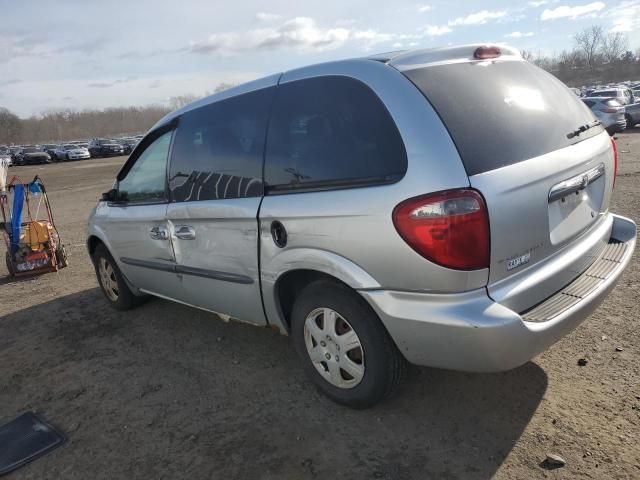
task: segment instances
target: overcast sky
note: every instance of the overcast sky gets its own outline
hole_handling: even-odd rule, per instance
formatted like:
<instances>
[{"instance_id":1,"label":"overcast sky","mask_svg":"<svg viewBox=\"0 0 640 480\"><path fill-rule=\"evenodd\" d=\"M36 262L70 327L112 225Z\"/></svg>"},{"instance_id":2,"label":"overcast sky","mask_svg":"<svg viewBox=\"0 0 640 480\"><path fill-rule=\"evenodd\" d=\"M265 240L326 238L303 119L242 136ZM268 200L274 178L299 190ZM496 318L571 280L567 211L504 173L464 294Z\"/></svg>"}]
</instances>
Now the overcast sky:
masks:
<instances>
[{"instance_id":1,"label":"overcast sky","mask_svg":"<svg viewBox=\"0 0 640 480\"><path fill-rule=\"evenodd\" d=\"M307 64L398 49L428 47L474 42L506 42L520 48L549 53L572 47L572 34L590 25L599 24L609 31L626 33L634 50L640 46L640 0L604 1L539 0L518 2L500 0L468 1L432 0L425 3L372 0L306 2L290 0L255 1L177 0L140 0L91 2L84 0L0 0L0 104L23 117L58 108L84 108L165 103L169 97L184 94L204 94L223 82L236 83Z\"/></svg>"}]
</instances>

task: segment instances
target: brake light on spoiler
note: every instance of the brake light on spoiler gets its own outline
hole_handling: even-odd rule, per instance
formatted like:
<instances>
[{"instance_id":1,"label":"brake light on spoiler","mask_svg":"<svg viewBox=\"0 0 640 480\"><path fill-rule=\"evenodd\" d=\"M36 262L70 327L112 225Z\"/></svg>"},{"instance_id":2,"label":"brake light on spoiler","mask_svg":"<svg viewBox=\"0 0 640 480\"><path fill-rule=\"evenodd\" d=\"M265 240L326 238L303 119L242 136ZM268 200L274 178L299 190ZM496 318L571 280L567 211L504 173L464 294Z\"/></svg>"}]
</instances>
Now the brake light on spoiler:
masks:
<instances>
[{"instance_id":1,"label":"brake light on spoiler","mask_svg":"<svg viewBox=\"0 0 640 480\"><path fill-rule=\"evenodd\" d=\"M480 60L484 60L491 59L499 57L502 53L500 48L496 46L482 46L477 48L474 52L474 58Z\"/></svg>"}]
</instances>

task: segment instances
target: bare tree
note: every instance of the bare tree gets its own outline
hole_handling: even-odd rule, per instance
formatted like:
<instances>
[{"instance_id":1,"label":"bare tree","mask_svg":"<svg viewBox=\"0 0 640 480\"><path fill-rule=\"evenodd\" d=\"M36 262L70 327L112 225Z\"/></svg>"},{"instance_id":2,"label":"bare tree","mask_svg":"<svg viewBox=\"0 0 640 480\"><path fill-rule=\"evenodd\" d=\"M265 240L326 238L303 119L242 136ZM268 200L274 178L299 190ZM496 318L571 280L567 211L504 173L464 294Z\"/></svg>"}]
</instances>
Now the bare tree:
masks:
<instances>
[{"instance_id":1,"label":"bare tree","mask_svg":"<svg viewBox=\"0 0 640 480\"><path fill-rule=\"evenodd\" d=\"M627 48L628 44L628 39L624 34L620 32L610 33L603 37L601 49L604 60L609 63L612 63L621 59Z\"/></svg>"},{"instance_id":2,"label":"bare tree","mask_svg":"<svg viewBox=\"0 0 640 480\"><path fill-rule=\"evenodd\" d=\"M233 87L237 85L237 83L230 83L222 82L215 87L214 92L215 93L217 93L228 89Z\"/></svg>"},{"instance_id":3,"label":"bare tree","mask_svg":"<svg viewBox=\"0 0 640 480\"><path fill-rule=\"evenodd\" d=\"M602 45L604 36L602 27L594 25L574 35L574 40L578 49L582 52L590 70L594 69L598 55Z\"/></svg>"},{"instance_id":4,"label":"bare tree","mask_svg":"<svg viewBox=\"0 0 640 480\"><path fill-rule=\"evenodd\" d=\"M5 108L0 107L0 144L14 144L19 140L22 128L22 124L20 118Z\"/></svg>"},{"instance_id":5,"label":"bare tree","mask_svg":"<svg viewBox=\"0 0 640 480\"><path fill-rule=\"evenodd\" d=\"M523 50L520 51L520 53L522 57L525 61L531 62L533 63L535 59L535 56L533 52L532 51L523 49Z\"/></svg>"},{"instance_id":6,"label":"bare tree","mask_svg":"<svg viewBox=\"0 0 640 480\"><path fill-rule=\"evenodd\" d=\"M182 95L169 98L169 107L173 110L180 108L200 98L201 97L191 94L185 94L187 95Z\"/></svg>"}]
</instances>

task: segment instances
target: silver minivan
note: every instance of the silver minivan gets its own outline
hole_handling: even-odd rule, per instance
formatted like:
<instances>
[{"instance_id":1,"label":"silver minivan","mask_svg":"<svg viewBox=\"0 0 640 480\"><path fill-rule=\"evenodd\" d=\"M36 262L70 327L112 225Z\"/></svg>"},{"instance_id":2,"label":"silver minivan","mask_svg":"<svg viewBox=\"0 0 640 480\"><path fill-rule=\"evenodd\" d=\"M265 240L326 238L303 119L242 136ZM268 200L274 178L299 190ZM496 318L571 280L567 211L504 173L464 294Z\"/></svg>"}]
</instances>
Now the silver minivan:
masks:
<instances>
[{"instance_id":1,"label":"silver minivan","mask_svg":"<svg viewBox=\"0 0 640 480\"><path fill-rule=\"evenodd\" d=\"M617 168L616 145L590 111L566 86L507 47L473 45L387 54L310 66L263 78L199 100L162 118L137 146L117 176L113 189L105 193L89 219L88 247L101 286L110 304L119 309L133 308L149 294L290 334L305 370L321 391L337 402L360 409L376 404L399 384L407 363L482 373L510 369L523 364L572 330L603 300L629 262L637 239L635 222L608 211Z\"/></svg>"}]
</instances>

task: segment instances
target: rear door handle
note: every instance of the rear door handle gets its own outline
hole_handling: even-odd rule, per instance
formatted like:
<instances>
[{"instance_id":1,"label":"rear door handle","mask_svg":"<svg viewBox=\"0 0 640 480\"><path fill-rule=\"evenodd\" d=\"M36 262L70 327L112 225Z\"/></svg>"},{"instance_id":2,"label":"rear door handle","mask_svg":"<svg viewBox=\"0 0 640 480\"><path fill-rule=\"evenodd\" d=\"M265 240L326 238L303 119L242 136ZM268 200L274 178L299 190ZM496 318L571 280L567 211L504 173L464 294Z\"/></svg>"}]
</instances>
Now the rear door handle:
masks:
<instances>
[{"instance_id":1,"label":"rear door handle","mask_svg":"<svg viewBox=\"0 0 640 480\"><path fill-rule=\"evenodd\" d=\"M175 235L178 239L185 240L194 240L196 237L195 229L193 227L186 225L176 225L175 230Z\"/></svg>"},{"instance_id":2,"label":"rear door handle","mask_svg":"<svg viewBox=\"0 0 640 480\"><path fill-rule=\"evenodd\" d=\"M155 226L149 230L149 237L155 240L168 240L169 237L167 229L165 227Z\"/></svg>"}]
</instances>

